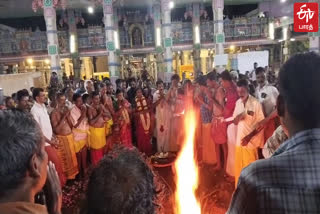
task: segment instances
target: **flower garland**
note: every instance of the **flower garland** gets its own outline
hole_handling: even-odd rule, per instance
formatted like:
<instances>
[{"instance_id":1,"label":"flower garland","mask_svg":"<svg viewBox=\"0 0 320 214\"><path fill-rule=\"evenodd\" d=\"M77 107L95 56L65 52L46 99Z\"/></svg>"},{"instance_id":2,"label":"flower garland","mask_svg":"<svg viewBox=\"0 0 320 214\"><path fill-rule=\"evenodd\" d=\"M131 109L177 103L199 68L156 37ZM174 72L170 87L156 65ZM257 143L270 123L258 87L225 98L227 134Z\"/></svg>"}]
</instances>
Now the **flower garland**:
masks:
<instances>
[{"instance_id":1,"label":"flower garland","mask_svg":"<svg viewBox=\"0 0 320 214\"><path fill-rule=\"evenodd\" d=\"M125 107L122 111L122 115L127 125L128 124L130 123L130 120L128 112L126 108Z\"/></svg>"},{"instance_id":2,"label":"flower garland","mask_svg":"<svg viewBox=\"0 0 320 214\"><path fill-rule=\"evenodd\" d=\"M143 113L140 113L140 119L144 130L146 134L148 134L150 129L151 122L150 118L150 114L148 112L146 115L147 119L146 121Z\"/></svg>"}]
</instances>

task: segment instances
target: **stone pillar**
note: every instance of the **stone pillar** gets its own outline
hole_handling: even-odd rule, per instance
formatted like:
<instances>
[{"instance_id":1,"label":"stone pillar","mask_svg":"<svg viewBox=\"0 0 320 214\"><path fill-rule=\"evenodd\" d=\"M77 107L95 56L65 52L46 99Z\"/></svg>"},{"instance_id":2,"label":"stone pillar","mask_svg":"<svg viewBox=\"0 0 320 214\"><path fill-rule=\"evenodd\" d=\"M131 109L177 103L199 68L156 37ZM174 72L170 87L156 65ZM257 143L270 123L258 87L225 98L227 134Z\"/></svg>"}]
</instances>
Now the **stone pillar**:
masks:
<instances>
[{"instance_id":1,"label":"stone pillar","mask_svg":"<svg viewBox=\"0 0 320 214\"><path fill-rule=\"evenodd\" d=\"M193 15L192 19L193 29L193 37L194 49L193 53L194 65L194 69L196 76L200 71L201 73L201 57L200 59L201 51L201 43L200 20L200 3L193 3L192 7L193 9Z\"/></svg>"},{"instance_id":2,"label":"stone pillar","mask_svg":"<svg viewBox=\"0 0 320 214\"><path fill-rule=\"evenodd\" d=\"M78 81L81 79L81 70L80 72L81 67L81 63L79 55L78 46L78 38L76 22L75 17L75 11L73 10L68 10L67 13L68 20L69 34L69 44L70 42L69 48L73 65L73 69L75 80ZM74 42L73 50L71 50L71 42ZM72 41L71 39L72 37Z\"/></svg>"},{"instance_id":3,"label":"stone pillar","mask_svg":"<svg viewBox=\"0 0 320 214\"><path fill-rule=\"evenodd\" d=\"M117 79L118 79L120 75L119 68L120 66L118 62L118 58L116 54L115 40L114 35L114 21L113 14L114 16L113 9L112 0L104 0L103 3L104 23L105 27L106 41L106 45L108 56L108 64L111 80L115 85L116 78Z\"/></svg>"},{"instance_id":4,"label":"stone pillar","mask_svg":"<svg viewBox=\"0 0 320 214\"><path fill-rule=\"evenodd\" d=\"M208 54L208 50L201 50L200 59L201 57L201 71L204 75L208 73L209 72L211 72L211 70L208 70L207 62Z\"/></svg>"},{"instance_id":5,"label":"stone pillar","mask_svg":"<svg viewBox=\"0 0 320 214\"><path fill-rule=\"evenodd\" d=\"M50 58L51 72L56 72L58 75L60 80L62 78L59 51L59 47L57 31L56 18L56 11L53 5L53 1L51 1L43 0L44 11L44 15L46 26L48 49L48 54Z\"/></svg>"},{"instance_id":6,"label":"stone pillar","mask_svg":"<svg viewBox=\"0 0 320 214\"><path fill-rule=\"evenodd\" d=\"M153 5L153 11L154 29L154 37L156 52L155 58L156 66L156 79L160 78L160 79L164 80L163 77L163 71L162 66L163 68L162 53L163 49L162 48L162 38L161 19L161 5L157 3Z\"/></svg>"},{"instance_id":7,"label":"stone pillar","mask_svg":"<svg viewBox=\"0 0 320 214\"><path fill-rule=\"evenodd\" d=\"M214 40L213 38L215 45L215 55L219 55L224 54L224 46L223 46L225 42L224 27L223 18L224 0L212 0L213 15L214 27ZM223 71L223 67L219 67L217 68L218 72L222 72Z\"/></svg>"},{"instance_id":8,"label":"stone pillar","mask_svg":"<svg viewBox=\"0 0 320 214\"><path fill-rule=\"evenodd\" d=\"M172 55L172 44L171 25L171 10L169 6L169 4L170 0L161 0L162 23L162 34L164 39L163 43L164 49L164 58L165 70L164 81L166 82L170 82L170 79L173 73L172 60L173 62Z\"/></svg>"}]
</instances>

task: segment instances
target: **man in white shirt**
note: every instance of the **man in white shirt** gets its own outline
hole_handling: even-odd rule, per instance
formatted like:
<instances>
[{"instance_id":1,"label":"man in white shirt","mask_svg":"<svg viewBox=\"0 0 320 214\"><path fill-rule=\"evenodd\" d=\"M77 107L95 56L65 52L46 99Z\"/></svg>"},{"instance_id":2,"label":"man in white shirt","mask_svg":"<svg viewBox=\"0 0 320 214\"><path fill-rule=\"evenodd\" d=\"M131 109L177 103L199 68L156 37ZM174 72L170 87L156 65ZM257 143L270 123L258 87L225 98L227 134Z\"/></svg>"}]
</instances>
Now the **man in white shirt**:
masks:
<instances>
[{"instance_id":1,"label":"man in white shirt","mask_svg":"<svg viewBox=\"0 0 320 214\"><path fill-rule=\"evenodd\" d=\"M45 139L45 149L48 155L48 157L49 161L53 162L58 173L61 185L62 186L64 186L66 179L64 175L62 170L62 166L60 161L58 158L56 149L59 143L58 142L53 136L53 133L49 115L47 111L47 109L45 105L46 98L44 90L41 88L34 88L33 93L33 99L36 101L31 109L31 113L36 121L37 121L40 127L42 132Z\"/></svg>"},{"instance_id":2,"label":"man in white shirt","mask_svg":"<svg viewBox=\"0 0 320 214\"><path fill-rule=\"evenodd\" d=\"M266 76L264 68L260 67L259 66L256 70L256 75L258 86L256 89L256 97L262 105L265 118L266 117L268 117L275 111L276 107L277 99L279 95L278 89L273 86L269 85L266 79ZM265 136L265 141L270 138L275 130L276 130L277 126L275 119L271 119L265 126L264 130Z\"/></svg>"},{"instance_id":3,"label":"man in white shirt","mask_svg":"<svg viewBox=\"0 0 320 214\"><path fill-rule=\"evenodd\" d=\"M251 140L247 142L242 140L253 131L255 125L264 119L262 107L258 100L249 94L249 86L247 80L240 80L237 84L237 91L240 98L237 100L235 109L233 114L234 122L238 127L237 131L236 144L235 172L235 182L236 186L240 175L242 169L247 166L251 163L257 160L258 157L257 148L262 146L264 142L264 138L263 131L254 136Z\"/></svg>"}]
</instances>

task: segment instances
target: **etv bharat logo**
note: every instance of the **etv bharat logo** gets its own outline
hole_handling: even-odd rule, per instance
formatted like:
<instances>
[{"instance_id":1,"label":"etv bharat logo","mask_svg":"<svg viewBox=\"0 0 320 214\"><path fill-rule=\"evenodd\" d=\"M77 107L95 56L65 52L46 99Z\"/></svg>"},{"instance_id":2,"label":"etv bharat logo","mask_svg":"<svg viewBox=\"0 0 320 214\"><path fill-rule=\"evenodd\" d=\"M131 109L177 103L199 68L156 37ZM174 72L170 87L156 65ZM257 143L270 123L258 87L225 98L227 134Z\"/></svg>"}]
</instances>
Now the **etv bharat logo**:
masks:
<instances>
[{"instance_id":1,"label":"etv bharat logo","mask_svg":"<svg viewBox=\"0 0 320 214\"><path fill-rule=\"evenodd\" d=\"M319 28L319 14L318 3L295 3L294 6L294 31L297 32L318 32Z\"/></svg>"}]
</instances>

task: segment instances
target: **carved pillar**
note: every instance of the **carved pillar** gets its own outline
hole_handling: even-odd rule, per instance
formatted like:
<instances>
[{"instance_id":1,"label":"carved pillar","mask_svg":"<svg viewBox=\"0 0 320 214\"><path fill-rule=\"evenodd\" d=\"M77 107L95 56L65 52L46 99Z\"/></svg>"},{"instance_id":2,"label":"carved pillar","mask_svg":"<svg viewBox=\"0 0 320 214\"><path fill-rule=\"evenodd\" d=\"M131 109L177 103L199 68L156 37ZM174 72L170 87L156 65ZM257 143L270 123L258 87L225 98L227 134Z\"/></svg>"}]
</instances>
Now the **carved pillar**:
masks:
<instances>
[{"instance_id":1,"label":"carved pillar","mask_svg":"<svg viewBox=\"0 0 320 214\"><path fill-rule=\"evenodd\" d=\"M112 0L104 0L103 3L104 23L105 27L106 41L106 45L108 56L108 64L111 80L115 85L116 78L117 79L118 79L120 75L119 68L119 64L117 58L118 60L116 53L116 48L114 34L114 20L113 16L114 14Z\"/></svg>"},{"instance_id":2,"label":"carved pillar","mask_svg":"<svg viewBox=\"0 0 320 214\"><path fill-rule=\"evenodd\" d=\"M214 27L214 36L215 50L215 54L218 55L224 54L224 50L225 36L224 31L223 14L224 4L224 0L212 0L213 15ZM218 72L222 72L223 71L223 67L219 67L217 68Z\"/></svg>"},{"instance_id":3,"label":"carved pillar","mask_svg":"<svg viewBox=\"0 0 320 214\"><path fill-rule=\"evenodd\" d=\"M172 60L173 62L172 53L172 45L171 24L171 10L169 6L169 4L170 0L161 0L162 23L163 34L162 32L162 34L164 39L163 43L164 49L164 56L165 74L164 80L165 82L169 82L173 73Z\"/></svg>"},{"instance_id":4,"label":"carved pillar","mask_svg":"<svg viewBox=\"0 0 320 214\"><path fill-rule=\"evenodd\" d=\"M194 49L193 53L194 65L194 69L196 73L196 76L201 70L201 58L200 60L201 49L200 24L200 3L193 3L192 7L193 9L193 15L192 19L193 29L193 37Z\"/></svg>"},{"instance_id":5,"label":"carved pillar","mask_svg":"<svg viewBox=\"0 0 320 214\"><path fill-rule=\"evenodd\" d=\"M47 35L48 45L48 54L50 58L51 72L56 72L58 75L60 80L62 76L60 61L59 51L59 47L57 31L56 18L56 11L53 5L53 1L51 0L43 0L44 14L44 19L45 17Z\"/></svg>"}]
</instances>

